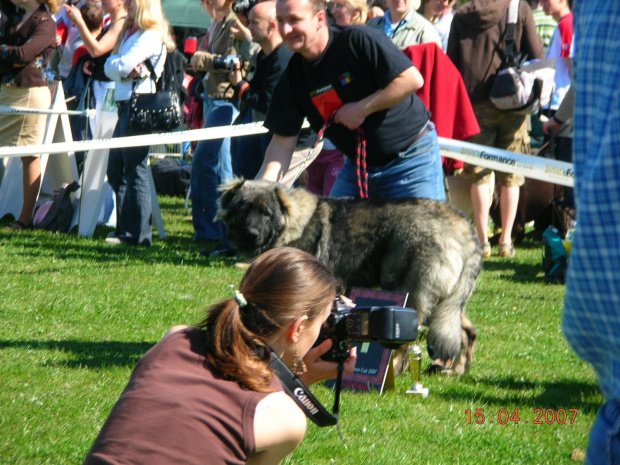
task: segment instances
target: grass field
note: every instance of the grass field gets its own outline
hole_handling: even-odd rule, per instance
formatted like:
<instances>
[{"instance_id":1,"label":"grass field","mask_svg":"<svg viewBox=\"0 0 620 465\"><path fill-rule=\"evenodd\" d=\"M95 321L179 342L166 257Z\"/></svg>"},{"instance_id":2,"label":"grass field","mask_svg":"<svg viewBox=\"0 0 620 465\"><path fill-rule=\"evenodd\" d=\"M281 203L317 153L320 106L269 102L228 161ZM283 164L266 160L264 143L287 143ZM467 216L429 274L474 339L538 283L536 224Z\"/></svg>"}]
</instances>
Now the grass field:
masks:
<instances>
[{"instance_id":1,"label":"grass field","mask_svg":"<svg viewBox=\"0 0 620 465\"><path fill-rule=\"evenodd\" d=\"M2 281L0 312L0 464L80 464L139 358L173 325L196 323L200 318L203 307L230 294L226 286L238 283L243 273L225 259L206 259L199 254L200 247L191 242L192 229L181 199L160 198L168 240L156 240L150 249L106 245L103 239L109 230L99 227L93 239L31 231L10 233L0 230L0 274ZM478 347L471 371L461 378L423 377L431 395L425 399L405 395L412 382L406 374L397 378L396 389L382 394L345 392L341 400L341 427L346 443L340 441L335 428L320 429L312 425L299 449L284 464L570 464L572 451L586 448L588 432L601 401L592 369L576 357L563 338L560 326L564 286L544 284L541 263L542 248L538 240L528 239L514 259L486 259L476 290L468 304L468 314L478 330ZM323 386L314 386L314 391L330 408L334 394ZM564 410L568 417L564 425L558 423Z\"/></svg>"}]
</instances>

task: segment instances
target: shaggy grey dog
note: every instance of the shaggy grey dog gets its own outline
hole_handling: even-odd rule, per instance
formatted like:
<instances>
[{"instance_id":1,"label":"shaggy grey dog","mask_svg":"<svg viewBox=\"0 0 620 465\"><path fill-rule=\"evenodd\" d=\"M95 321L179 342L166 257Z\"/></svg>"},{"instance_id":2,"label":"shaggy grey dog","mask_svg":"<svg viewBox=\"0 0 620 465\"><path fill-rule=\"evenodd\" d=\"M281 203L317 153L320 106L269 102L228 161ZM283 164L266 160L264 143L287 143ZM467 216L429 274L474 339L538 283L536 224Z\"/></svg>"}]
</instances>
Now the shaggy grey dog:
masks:
<instances>
[{"instance_id":1,"label":"shaggy grey dog","mask_svg":"<svg viewBox=\"0 0 620 465\"><path fill-rule=\"evenodd\" d=\"M473 359L476 334L475 328L465 314L465 305L473 290L482 265L481 246L469 221L460 211L446 203L427 199L357 199L321 198L303 189L287 189L275 183L237 179L221 187L220 210L218 215L227 225L230 243L244 256L252 258L269 249L281 246L295 247L313 254L333 270L349 289L354 286L371 288L379 286L383 289L408 293L407 306L417 309L419 321L429 326L428 343L432 346L441 370L447 373L460 375L468 370Z\"/></svg>"}]
</instances>

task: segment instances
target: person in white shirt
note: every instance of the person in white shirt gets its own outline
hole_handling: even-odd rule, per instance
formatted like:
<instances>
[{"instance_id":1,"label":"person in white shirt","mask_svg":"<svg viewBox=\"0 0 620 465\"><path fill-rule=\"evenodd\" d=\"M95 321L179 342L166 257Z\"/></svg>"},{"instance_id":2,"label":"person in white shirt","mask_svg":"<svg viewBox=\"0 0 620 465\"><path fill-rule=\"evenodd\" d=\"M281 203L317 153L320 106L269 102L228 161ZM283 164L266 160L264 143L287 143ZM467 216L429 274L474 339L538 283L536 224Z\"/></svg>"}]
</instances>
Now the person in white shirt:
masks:
<instances>
[{"instance_id":1,"label":"person in white shirt","mask_svg":"<svg viewBox=\"0 0 620 465\"><path fill-rule=\"evenodd\" d=\"M160 0L131 0L128 18L121 33L119 41L104 66L105 74L115 82L115 99L117 103L119 118L112 137L123 137L148 133L148 130L136 130L129 125L129 103L134 85L137 93L156 93L156 80L162 75L167 52L174 50L175 45L170 35L168 23L164 17ZM127 147L110 150L107 171L108 181L116 195L117 217L116 229L105 242L116 245L123 243L150 246L152 241L151 206L151 197L147 177L149 146ZM151 76L145 64L146 60L151 60L156 76Z\"/></svg>"}]
</instances>

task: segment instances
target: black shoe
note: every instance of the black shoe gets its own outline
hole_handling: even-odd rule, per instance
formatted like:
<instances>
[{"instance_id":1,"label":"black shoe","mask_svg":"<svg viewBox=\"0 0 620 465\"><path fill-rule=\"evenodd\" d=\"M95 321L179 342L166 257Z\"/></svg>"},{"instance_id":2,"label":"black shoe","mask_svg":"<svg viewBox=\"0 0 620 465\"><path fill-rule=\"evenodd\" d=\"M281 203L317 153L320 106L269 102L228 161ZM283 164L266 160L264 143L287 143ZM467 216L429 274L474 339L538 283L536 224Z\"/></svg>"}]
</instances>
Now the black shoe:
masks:
<instances>
[{"instance_id":1,"label":"black shoe","mask_svg":"<svg viewBox=\"0 0 620 465\"><path fill-rule=\"evenodd\" d=\"M228 248L220 248L222 249L217 249L210 252L209 255L211 257L236 257L237 255L236 251L234 249Z\"/></svg>"},{"instance_id":2,"label":"black shoe","mask_svg":"<svg viewBox=\"0 0 620 465\"><path fill-rule=\"evenodd\" d=\"M237 255L236 250L231 246L230 246L226 240L222 240L216 244L212 247L208 247L200 252L201 255L209 257L233 257Z\"/></svg>"}]
</instances>

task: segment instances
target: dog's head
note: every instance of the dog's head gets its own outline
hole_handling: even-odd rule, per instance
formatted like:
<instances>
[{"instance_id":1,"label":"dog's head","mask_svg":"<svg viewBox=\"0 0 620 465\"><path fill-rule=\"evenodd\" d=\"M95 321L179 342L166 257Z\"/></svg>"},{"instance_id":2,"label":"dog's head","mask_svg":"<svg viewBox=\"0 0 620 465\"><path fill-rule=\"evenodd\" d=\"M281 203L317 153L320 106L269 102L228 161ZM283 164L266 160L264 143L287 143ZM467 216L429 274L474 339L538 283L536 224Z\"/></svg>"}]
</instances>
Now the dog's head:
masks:
<instances>
[{"instance_id":1,"label":"dog's head","mask_svg":"<svg viewBox=\"0 0 620 465\"><path fill-rule=\"evenodd\" d=\"M291 208L290 201L285 189L274 183L263 181L249 181L242 179L236 179L218 188L222 194L218 202L219 208L216 220L221 219L226 224L228 231L228 239L238 252L247 257L251 258L278 245L278 240L286 226L287 216Z\"/></svg>"}]
</instances>

